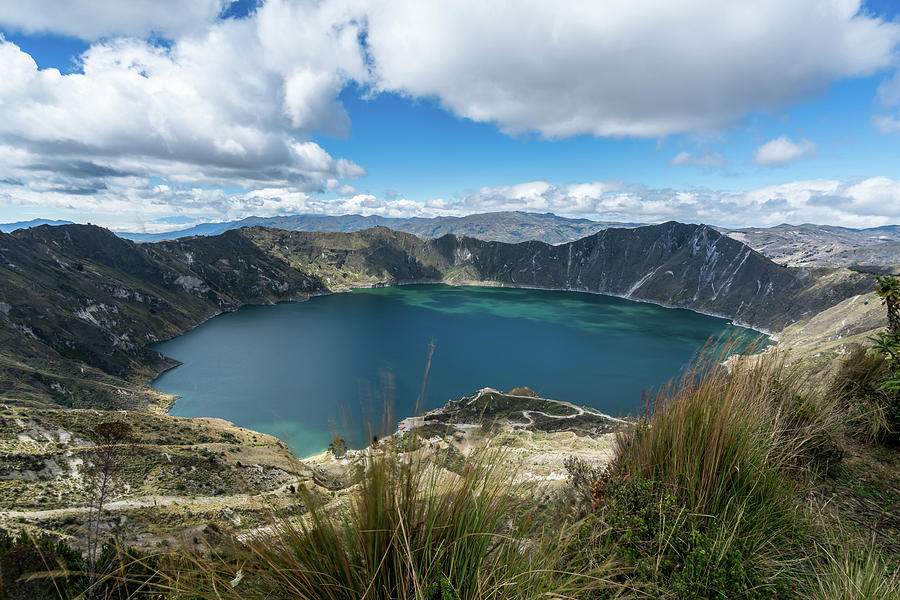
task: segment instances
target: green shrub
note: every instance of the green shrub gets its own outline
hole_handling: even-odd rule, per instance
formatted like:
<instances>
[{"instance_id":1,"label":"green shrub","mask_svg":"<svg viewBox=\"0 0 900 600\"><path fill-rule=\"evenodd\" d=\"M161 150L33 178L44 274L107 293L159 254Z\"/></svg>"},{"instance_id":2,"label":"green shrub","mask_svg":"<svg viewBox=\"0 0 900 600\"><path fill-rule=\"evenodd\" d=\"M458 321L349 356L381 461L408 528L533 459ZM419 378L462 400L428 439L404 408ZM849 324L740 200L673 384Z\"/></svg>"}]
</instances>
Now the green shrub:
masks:
<instances>
[{"instance_id":1,"label":"green shrub","mask_svg":"<svg viewBox=\"0 0 900 600\"><path fill-rule=\"evenodd\" d=\"M878 276L875 291L881 298L886 308L888 325L887 331L881 332L869 339L873 342L872 351L887 358L890 371L877 388L885 395L886 400L884 404L885 438L891 443L900 444L900 276Z\"/></svg>"},{"instance_id":2,"label":"green shrub","mask_svg":"<svg viewBox=\"0 0 900 600\"><path fill-rule=\"evenodd\" d=\"M771 352L722 364L725 353L705 355L677 381L658 392L647 415L632 427L617 433L618 453L603 476L595 482L593 528L603 533L592 541L593 553L613 555L633 571L627 583L662 597L689 598L758 598L776 596L800 579L812 529L794 500L812 475L826 474L842 457L838 440L845 416L834 396L817 393L796 371L786 368L781 356Z\"/></svg>"},{"instance_id":3,"label":"green shrub","mask_svg":"<svg viewBox=\"0 0 900 600\"><path fill-rule=\"evenodd\" d=\"M740 516L728 523L714 516L691 513L683 506L678 497L663 485L642 478L607 474L595 487L595 513L583 521L580 529L583 551L576 561L580 564L587 564L612 555L625 571L619 578L624 587L642 590L651 597L690 599L769 598L777 589L777 582L770 581L761 567L757 549L750 547L738 533L742 525Z\"/></svg>"},{"instance_id":4,"label":"green shrub","mask_svg":"<svg viewBox=\"0 0 900 600\"><path fill-rule=\"evenodd\" d=\"M330 444L329 443L328 450L337 458L342 458L346 455L347 449L346 441L343 437L339 436L335 436Z\"/></svg>"},{"instance_id":5,"label":"green shrub","mask_svg":"<svg viewBox=\"0 0 900 600\"><path fill-rule=\"evenodd\" d=\"M80 553L70 547L63 541L54 541L47 537L33 539L23 531L17 536L10 535L7 531L0 529L0 598L12 600L63 598L73 597L84 588L85 578L80 572L84 566Z\"/></svg>"},{"instance_id":6,"label":"green shrub","mask_svg":"<svg viewBox=\"0 0 900 600\"><path fill-rule=\"evenodd\" d=\"M98 564L103 567L94 585L90 588L86 561L79 550L71 547L63 540L55 540L49 537L32 538L23 531L15 538L4 530L0 530L0 597L4 600L33 600L101 598L108 600L137 600L157 597L148 593L149 583L155 571L152 558L146 557L131 549L121 548L111 540L103 546Z\"/></svg>"}]
</instances>

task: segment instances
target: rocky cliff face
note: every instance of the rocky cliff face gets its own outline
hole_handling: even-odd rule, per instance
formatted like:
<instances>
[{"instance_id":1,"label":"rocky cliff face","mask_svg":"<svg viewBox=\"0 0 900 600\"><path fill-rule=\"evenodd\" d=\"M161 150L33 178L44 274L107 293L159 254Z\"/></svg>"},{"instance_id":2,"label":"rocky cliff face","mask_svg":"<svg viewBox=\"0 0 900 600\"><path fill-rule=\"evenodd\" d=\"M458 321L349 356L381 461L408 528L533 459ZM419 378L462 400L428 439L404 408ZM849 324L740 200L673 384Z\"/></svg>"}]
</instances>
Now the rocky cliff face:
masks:
<instances>
[{"instance_id":1,"label":"rocky cliff face","mask_svg":"<svg viewBox=\"0 0 900 600\"><path fill-rule=\"evenodd\" d=\"M300 268L313 263L330 265L335 273L349 270L384 283L420 280L445 280L453 282L491 282L510 285L596 292L718 314L765 329L776 330L797 319L817 312L848 296L871 289L872 277L848 271L798 269L780 266L741 243L705 226L673 222L630 229L607 229L574 242L555 246L539 242L507 244L451 235L428 241L382 228L347 234L322 234L250 228L243 233L268 253L276 252ZM826 274L831 277L830 285L816 285Z\"/></svg>"},{"instance_id":2,"label":"rocky cliff face","mask_svg":"<svg viewBox=\"0 0 900 600\"><path fill-rule=\"evenodd\" d=\"M246 304L293 300L359 285L378 285L417 281L496 284L591 291L714 313L773 331L816 313L848 297L872 289L871 275L831 269L808 270L779 266L748 247L708 227L673 222L633 229L607 229L571 243L554 246L539 242L508 244L452 235L428 240L380 227L353 233L308 233L256 227L230 231L215 237L199 237L139 245L92 226L41 227L0 235L0 397L20 397L23 392L84 404L83 382L109 376L115 379L107 385L92 388L107 404L122 405L108 389L132 390L172 362L145 347L148 343L179 334L211 316Z\"/></svg>"},{"instance_id":3,"label":"rocky cliff face","mask_svg":"<svg viewBox=\"0 0 900 600\"><path fill-rule=\"evenodd\" d=\"M802 313L819 310L823 303L812 298L804 307L792 306L789 298L812 284L815 278L809 270L780 267L748 247L707 227L670 222L631 230L609 229L572 243L559 246L548 246L532 243L523 253L519 247L487 246L476 261L485 278L515 284L592 291L723 315L759 327L776 330ZM864 277L849 275L865 287Z\"/></svg>"}]
</instances>

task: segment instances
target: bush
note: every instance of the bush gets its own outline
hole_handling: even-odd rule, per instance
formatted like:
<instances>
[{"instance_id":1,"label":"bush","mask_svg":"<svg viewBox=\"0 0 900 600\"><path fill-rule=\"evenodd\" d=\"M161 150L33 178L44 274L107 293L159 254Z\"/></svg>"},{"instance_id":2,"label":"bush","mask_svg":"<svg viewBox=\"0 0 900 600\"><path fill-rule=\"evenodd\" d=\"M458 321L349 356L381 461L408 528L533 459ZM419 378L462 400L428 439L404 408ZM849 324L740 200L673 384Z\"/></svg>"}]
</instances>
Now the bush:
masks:
<instances>
[{"instance_id":1,"label":"bush","mask_svg":"<svg viewBox=\"0 0 900 600\"><path fill-rule=\"evenodd\" d=\"M881 299L886 308L888 325L887 331L881 332L869 339L873 342L872 352L885 356L888 360L890 371L877 389L885 394L887 401L884 405L885 437L889 442L896 444L900 443L900 276L878 276L875 290Z\"/></svg>"},{"instance_id":2,"label":"bush","mask_svg":"<svg viewBox=\"0 0 900 600\"><path fill-rule=\"evenodd\" d=\"M633 427L617 431L618 454L592 489L594 512L587 526L598 534L585 543L587 550L576 560L588 565L592 556L614 556L633 572L626 583L646 589L651 596L685 598L757 598L783 594L799 581L812 530L794 500L811 476L824 474L842 459L837 440L845 417L833 395L817 394L798 373L786 367L781 356L772 352L731 361L727 370L723 365L728 348L715 353L707 352L691 369L656 395L647 414ZM569 469L583 496L584 479L591 475L590 468L572 462Z\"/></svg>"},{"instance_id":3,"label":"bush","mask_svg":"<svg viewBox=\"0 0 900 600\"><path fill-rule=\"evenodd\" d=\"M596 556L614 555L628 567L628 576L622 579L629 587L640 587L656 597L671 595L678 598L703 599L747 598L768 597L774 588L763 576L753 551L737 533L741 526L740 519L728 523L713 516L690 513L680 502L676 495L662 485L639 477L615 477L608 474L596 487L596 514L584 522L582 536L588 529L603 532L585 545Z\"/></svg>"},{"instance_id":4,"label":"bush","mask_svg":"<svg viewBox=\"0 0 900 600\"><path fill-rule=\"evenodd\" d=\"M85 578L79 574L82 568L82 560L80 554L61 541L55 542L46 537L34 541L23 531L16 538L4 530L0 530L0 598L11 600L31 600L74 597L76 593L84 588Z\"/></svg>"},{"instance_id":5,"label":"bush","mask_svg":"<svg viewBox=\"0 0 900 600\"><path fill-rule=\"evenodd\" d=\"M342 437L336 435L328 446L328 450L333 454L335 458L342 458L346 455L347 449L346 440Z\"/></svg>"},{"instance_id":6,"label":"bush","mask_svg":"<svg viewBox=\"0 0 900 600\"><path fill-rule=\"evenodd\" d=\"M91 585L86 562L79 550L71 547L63 540L54 540L48 537L32 538L23 531L15 538L4 530L0 530L0 597L4 600L32 600L102 598L106 600L139 600L159 597L147 591L155 570L153 559L144 556L132 549L121 548L111 540L103 545L98 562L104 568L97 575L95 584Z\"/></svg>"}]
</instances>

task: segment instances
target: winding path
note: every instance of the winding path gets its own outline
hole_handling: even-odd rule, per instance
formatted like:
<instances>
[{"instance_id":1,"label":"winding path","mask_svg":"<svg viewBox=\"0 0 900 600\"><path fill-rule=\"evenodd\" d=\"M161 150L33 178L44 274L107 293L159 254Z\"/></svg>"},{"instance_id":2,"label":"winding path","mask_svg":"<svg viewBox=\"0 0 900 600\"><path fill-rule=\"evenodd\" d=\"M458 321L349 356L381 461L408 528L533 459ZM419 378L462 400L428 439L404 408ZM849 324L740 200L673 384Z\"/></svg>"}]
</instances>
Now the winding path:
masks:
<instances>
[{"instance_id":1,"label":"winding path","mask_svg":"<svg viewBox=\"0 0 900 600\"><path fill-rule=\"evenodd\" d=\"M483 388L476 393L467 404L469 405L480 399L484 394L493 393L508 397L529 400L537 400L549 402L575 410L575 414L563 415L553 415L537 410L522 410L521 413L530 422L526 423L515 422L507 420L503 423L512 427L528 427L534 425L534 420L530 415L537 414L552 419L572 419L587 414L595 417L605 419L617 423L626 424L627 420L615 418L600 412L585 408L566 402L552 399L542 398L538 396L528 396L509 394L505 394L491 388Z\"/></svg>"}]
</instances>

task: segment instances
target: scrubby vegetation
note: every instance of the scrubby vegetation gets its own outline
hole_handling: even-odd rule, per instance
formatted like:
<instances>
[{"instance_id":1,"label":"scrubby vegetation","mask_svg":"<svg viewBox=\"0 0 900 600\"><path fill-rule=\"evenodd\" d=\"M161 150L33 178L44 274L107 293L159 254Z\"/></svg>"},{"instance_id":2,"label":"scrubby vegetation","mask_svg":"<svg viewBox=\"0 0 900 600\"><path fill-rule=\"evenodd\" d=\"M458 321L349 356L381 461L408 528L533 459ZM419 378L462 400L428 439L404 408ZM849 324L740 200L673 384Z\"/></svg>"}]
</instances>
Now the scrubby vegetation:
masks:
<instances>
[{"instance_id":1,"label":"scrubby vegetation","mask_svg":"<svg viewBox=\"0 0 900 600\"><path fill-rule=\"evenodd\" d=\"M514 454L490 445L467 453L434 452L412 432L401 438L386 438L357 456L351 491L340 497L302 487L294 491L302 515L273 507L269 524L251 531L211 527L188 543L149 556L121 553L93 589L189 599L257 598L470 600L515 598L900 599L900 459L897 452L898 360L898 339L893 320L887 332L874 337L872 346L849 353L829 376L790 364L779 350L725 361L731 350L711 347L681 378L657 392L643 418L617 429L614 458L606 464L591 464L574 455L567 463L569 481L547 506L534 485L519 476ZM3 572L3 582L40 582L42 593L64 596L79 581L78 558L59 550L43 569L43 579L29 579L26 571ZM887 309L897 308L894 284L878 280Z\"/></svg>"},{"instance_id":2,"label":"scrubby vegetation","mask_svg":"<svg viewBox=\"0 0 900 600\"><path fill-rule=\"evenodd\" d=\"M876 396L880 399L876 406L877 414L873 424L873 434L877 436L885 436L894 444L900 443L900 278L893 276L881 276L876 279L878 283L876 290L887 310L888 326L886 331L879 332L870 339L873 344L869 352L876 357L870 370L871 374L865 382L869 387L863 395L869 397Z\"/></svg>"},{"instance_id":3,"label":"scrubby vegetation","mask_svg":"<svg viewBox=\"0 0 900 600\"><path fill-rule=\"evenodd\" d=\"M574 483L588 515L582 523L587 558L616 556L631 572L623 583L649 591L653 597L692 598L865 598L892 598L896 591L898 559L892 547L846 546L852 536L842 531L841 515L823 515L808 499L820 482L834 476L840 468L843 438L855 434L853 418L861 409L846 396L832 394L787 368L779 355L771 353L757 360L738 361L727 374L713 355L657 395L652 412L633 429L619 431L619 454L604 470L591 473L588 466L570 462ZM854 591L838 574L852 570L859 581L884 581L867 595L865 584ZM828 595L838 588L846 590L847 595Z\"/></svg>"},{"instance_id":4,"label":"scrubby vegetation","mask_svg":"<svg viewBox=\"0 0 900 600\"><path fill-rule=\"evenodd\" d=\"M151 584L157 576L159 562L156 557L145 556L133 550L120 547L112 540L102 546L96 561L83 557L81 552L62 540L53 540L45 536L33 537L23 532L16 537L0 529L0 597L4 600L45 600L55 598L67 598L115 600L159 598ZM95 569L98 565L103 567L98 573Z\"/></svg>"}]
</instances>

